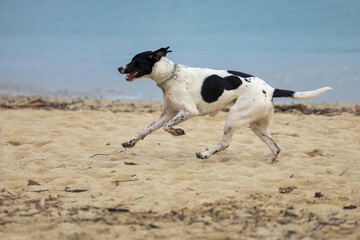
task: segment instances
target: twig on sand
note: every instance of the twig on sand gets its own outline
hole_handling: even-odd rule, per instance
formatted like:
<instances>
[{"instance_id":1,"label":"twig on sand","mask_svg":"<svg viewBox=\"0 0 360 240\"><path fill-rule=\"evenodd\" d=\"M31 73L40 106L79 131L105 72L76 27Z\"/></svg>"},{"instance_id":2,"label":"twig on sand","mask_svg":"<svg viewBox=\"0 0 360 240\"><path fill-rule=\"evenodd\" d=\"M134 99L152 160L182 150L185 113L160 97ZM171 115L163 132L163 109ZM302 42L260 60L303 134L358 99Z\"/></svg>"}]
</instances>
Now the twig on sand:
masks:
<instances>
[{"instance_id":1,"label":"twig on sand","mask_svg":"<svg viewBox=\"0 0 360 240\"><path fill-rule=\"evenodd\" d=\"M29 192L34 192L39 193L49 191L48 189L44 189L46 190L41 190L31 191Z\"/></svg>"},{"instance_id":2,"label":"twig on sand","mask_svg":"<svg viewBox=\"0 0 360 240\"><path fill-rule=\"evenodd\" d=\"M345 206L342 208L347 210L350 209L355 209L358 207L354 205L350 205L349 206Z\"/></svg>"},{"instance_id":3,"label":"twig on sand","mask_svg":"<svg viewBox=\"0 0 360 240\"><path fill-rule=\"evenodd\" d=\"M343 176L346 172L346 171L350 169L351 166L347 167L340 175L339 173L339 176Z\"/></svg>"},{"instance_id":4,"label":"twig on sand","mask_svg":"<svg viewBox=\"0 0 360 240\"><path fill-rule=\"evenodd\" d=\"M154 229L160 228L160 227L154 224L151 223L147 225L149 226L147 227L152 228L156 228Z\"/></svg>"},{"instance_id":5,"label":"twig on sand","mask_svg":"<svg viewBox=\"0 0 360 240\"><path fill-rule=\"evenodd\" d=\"M116 97L115 97L111 100L105 105L101 108L100 107L100 111L102 111L108 106L115 100L116 100Z\"/></svg>"},{"instance_id":6,"label":"twig on sand","mask_svg":"<svg viewBox=\"0 0 360 240\"><path fill-rule=\"evenodd\" d=\"M117 180L112 182L113 184L114 182L117 187L119 184L119 183L124 182L138 181L140 179L129 179L125 180Z\"/></svg>"},{"instance_id":7,"label":"twig on sand","mask_svg":"<svg viewBox=\"0 0 360 240\"><path fill-rule=\"evenodd\" d=\"M109 156L121 153L122 152L126 151L126 149L119 151L119 149L117 149L115 150L110 153L98 153L91 156L88 158L92 158L96 156Z\"/></svg>"},{"instance_id":8,"label":"twig on sand","mask_svg":"<svg viewBox=\"0 0 360 240\"><path fill-rule=\"evenodd\" d=\"M35 212L27 214L20 214L20 216L25 217L31 217L37 214L40 214L41 212L42 211L38 211L36 212Z\"/></svg>"},{"instance_id":9,"label":"twig on sand","mask_svg":"<svg viewBox=\"0 0 360 240\"><path fill-rule=\"evenodd\" d=\"M131 212L127 209L119 208L108 208L106 209L110 212Z\"/></svg>"},{"instance_id":10,"label":"twig on sand","mask_svg":"<svg viewBox=\"0 0 360 240\"><path fill-rule=\"evenodd\" d=\"M296 186L292 186L290 187L280 187L279 190L280 193L289 193L298 188Z\"/></svg>"},{"instance_id":11,"label":"twig on sand","mask_svg":"<svg viewBox=\"0 0 360 240\"><path fill-rule=\"evenodd\" d=\"M88 191L90 190L82 189L74 189L72 190L68 189L63 190L66 192L77 193L79 193Z\"/></svg>"},{"instance_id":12,"label":"twig on sand","mask_svg":"<svg viewBox=\"0 0 360 240\"><path fill-rule=\"evenodd\" d=\"M28 182L27 186L34 185L38 185L39 186L41 185L37 182L33 180L28 180Z\"/></svg>"}]
</instances>

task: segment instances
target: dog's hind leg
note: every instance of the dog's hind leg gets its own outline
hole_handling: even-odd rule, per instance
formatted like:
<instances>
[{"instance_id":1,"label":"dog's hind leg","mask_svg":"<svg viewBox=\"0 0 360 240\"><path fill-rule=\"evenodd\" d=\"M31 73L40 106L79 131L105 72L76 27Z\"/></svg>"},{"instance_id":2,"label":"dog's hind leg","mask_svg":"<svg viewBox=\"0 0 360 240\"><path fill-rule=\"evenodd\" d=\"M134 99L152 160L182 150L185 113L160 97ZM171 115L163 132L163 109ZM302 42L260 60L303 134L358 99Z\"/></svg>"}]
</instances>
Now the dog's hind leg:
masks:
<instances>
[{"instance_id":1,"label":"dog's hind leg","mask_svg":"<svg viewBox=\"0 0 360 240\"><path fill-rule=\"evenodd\" d=\"M262 114L266 114L267 111L269 111L271 104L266 104L258 105L253 103L253 101L249 101L249 96L245 96L237 99L235 104L231 107L226 119L223 137L219 143L215 147L210 150L196 154L197 158L205 159L216 153L225 149L230 146L231 138L235 134L236 130L243 126L251 123L259 119L259 116L265 116Z\"/></svg>"},{"instance_id":2,"label":"dog's hind leg","mask_svg":"<svg viewBox=\"0 0 360 240\"><path fill-rule=\"evenodd\" d=\"M272 155L268 161L269 162L274 162L277 158L281 150L279 146L271 136L269 132L269 127L273 113L273 110L269 112L269 113L266 117L260 120L254 122L250 124L250 126L252 130L268 147L271 151Z\"/></svg>"},{"instance_id":3,"label":"dog's hind leg","mask_svg":"<svg viewBox=\"0 0 360 240\"><path fill-rule=\"evenodd\" d=\"M235 133L237 129L251 122L253 117L252 116L253 109L249 108L245 103L241 103L241 99L240 101L238 101L242 104L235 105L231 107L226 119L223 136L219 143L213 148L204 152L196 153L196 157L200 159L207 159L212 155L229 147L231 142L232 137Z\"/></svg>"},{"instance_id":4,"label":"dog's hind leg","mask_svg":"<svg viewBox=\"0 0 360 240\"><path fill-rule=\"evenodd\" d=\"M225 149L230 146L231 139L234 134L236 130L236 129L233 128L228 126L225 126L225 128L223 136L219 143L213 148L210 150L204 152L200 152L196 153L196 157L200 159L206 159L210 157L212 155L216 153Z\"/></svg>"}]
</instances>

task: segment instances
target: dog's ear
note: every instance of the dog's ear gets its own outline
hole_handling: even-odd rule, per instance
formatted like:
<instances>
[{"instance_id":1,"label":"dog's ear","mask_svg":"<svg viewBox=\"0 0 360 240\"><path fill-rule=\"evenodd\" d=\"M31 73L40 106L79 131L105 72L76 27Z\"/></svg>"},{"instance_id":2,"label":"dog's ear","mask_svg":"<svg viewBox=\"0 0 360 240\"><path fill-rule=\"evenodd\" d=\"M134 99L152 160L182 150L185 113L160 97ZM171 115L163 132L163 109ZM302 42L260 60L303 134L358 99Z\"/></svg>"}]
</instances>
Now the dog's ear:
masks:
<instances>
[{"instance_id":1,"label":"dog's ear","mask_svg":"<svg viewBox=\"0 0 360 240\"><path fill-rule=\"evenodd\" d=\"M162 58L160 57L165 57L168 52L172 52L171 50L167 50L171 47L167 47L165 48L161 48L153 52L153 54L151 56L152 59L156 61L158 61Z\"/></svg>"}]
</instances>

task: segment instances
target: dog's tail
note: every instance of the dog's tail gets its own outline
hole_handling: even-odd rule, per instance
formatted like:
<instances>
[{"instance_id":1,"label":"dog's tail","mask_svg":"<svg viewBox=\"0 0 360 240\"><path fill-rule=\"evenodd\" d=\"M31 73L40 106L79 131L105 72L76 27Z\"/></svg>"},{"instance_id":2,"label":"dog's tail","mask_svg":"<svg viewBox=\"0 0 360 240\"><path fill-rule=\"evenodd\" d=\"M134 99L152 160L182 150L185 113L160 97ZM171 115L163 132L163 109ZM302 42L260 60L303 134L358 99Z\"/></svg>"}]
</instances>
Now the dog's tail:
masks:
<instances>
[{"instance_id":1,"label":"dog's tail","mask_svg":"<svg viewBox=\"0 0 360 240\"><path fill-rule=\"evenodd\" d=\"M324 87L311 91L301 92L289 91L291 90L274 89L273 96L273 98L290 97L288 98L299 99L303 99L312 98L317 96L325 92L325 91L332 90L332 88L328 87Z\"/></svg>"}]
</instances>

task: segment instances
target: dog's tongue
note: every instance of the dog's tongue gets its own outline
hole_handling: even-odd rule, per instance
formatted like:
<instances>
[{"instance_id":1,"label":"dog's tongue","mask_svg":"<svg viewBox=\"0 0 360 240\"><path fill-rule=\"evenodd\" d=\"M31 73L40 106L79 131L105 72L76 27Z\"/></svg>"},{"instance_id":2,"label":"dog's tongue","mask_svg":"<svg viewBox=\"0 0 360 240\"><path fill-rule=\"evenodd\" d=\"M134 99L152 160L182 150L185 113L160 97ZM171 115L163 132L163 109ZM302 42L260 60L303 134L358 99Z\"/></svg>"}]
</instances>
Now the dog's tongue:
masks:
<instances>
[{"instance_id":1,"label":"dog's tongue","mask_svg":"<svg viewBox=\"0 0 360 240\"><path fill-rule=\"evenodd\" d=\"M132 72L126 76L126 80L130 80L136 76L137 72Z\"/></svg>"}]
</instances>

